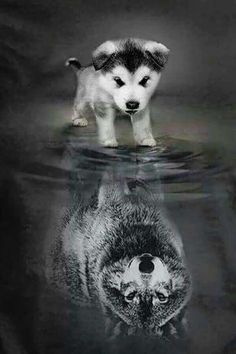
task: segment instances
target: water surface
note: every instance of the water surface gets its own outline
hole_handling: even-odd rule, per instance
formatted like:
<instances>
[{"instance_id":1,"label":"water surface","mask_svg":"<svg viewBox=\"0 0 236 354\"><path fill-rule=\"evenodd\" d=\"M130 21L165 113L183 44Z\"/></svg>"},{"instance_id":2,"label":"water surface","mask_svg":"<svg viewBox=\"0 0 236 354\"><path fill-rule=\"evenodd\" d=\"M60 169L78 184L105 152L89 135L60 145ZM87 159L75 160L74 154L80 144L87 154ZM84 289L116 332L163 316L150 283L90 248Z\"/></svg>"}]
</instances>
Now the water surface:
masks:
<instances>
[{"instance_id":1,"label":"water surface","mask_svg":"<svg viewBox=\"0 0 236 354\"><path fill-rule=\"evenodd\" d=\"M158 148L140 148L134 146L128 122L121 121L118 125L118 129L121 145L118 149L105 149L97 145L95 127L92 123L88 129L76 129L58 118L63 123L49 129L45 125L46 120L38 125L43 127L32 145L29 139L24 139L20 132L14 147L10 146L6 149L9 159L2 176L2 195L3 201L7 199L3 213L6 221L3 227L4 233L12 236L5 239L2 249L2 269L9 269L14 264L11 274L5 271L1 273L2 295L2 334L4 348L13 342L27 352L52 353L86 353L99 352L104 353L115 352L120 353L132 351L141 352L145 350L151 353L155 351L177 353L233 353L235 349L235 219L235 181L234 166L219 145L192 139L184 139L167 136L160 138ZM139 335L123 336L109 341L104 333L104 318L97 306L81 307L51 284L46 277L48 264L48 251L63 226L63 220L69 208L75 208L79 200L85 205L91 201L107 168L114 168L121 178L128 180L131 189L137 186L132 184L134 180L144 182L153 195L158 195L168 212L170 219L176 226L182 238L187 262L193 280L193 293L187 308L188 328L187 334L181 339L174 338L163 341L159 338ZM42 112L57 119L56 109L43 106L36 113ZM29 119L34 111L33 107L26 115ZM8 127L5 135L12 134ZM124 125L128 130L124 135ZM18 245L12 253L13 246Z\"/></svg>"}]
</instances>

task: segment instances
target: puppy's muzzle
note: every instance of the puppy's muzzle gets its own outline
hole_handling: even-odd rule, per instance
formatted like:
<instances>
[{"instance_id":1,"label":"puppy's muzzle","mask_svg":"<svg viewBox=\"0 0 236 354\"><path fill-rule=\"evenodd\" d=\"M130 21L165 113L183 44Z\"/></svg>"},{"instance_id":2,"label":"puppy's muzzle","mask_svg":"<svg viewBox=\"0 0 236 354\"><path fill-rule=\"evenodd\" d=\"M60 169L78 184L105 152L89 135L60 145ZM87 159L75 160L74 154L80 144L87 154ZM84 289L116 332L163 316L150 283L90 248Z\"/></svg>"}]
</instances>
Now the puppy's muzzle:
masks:
<instances>
[{"instance_id":1,"label":"puppy's muzzle","mask_svg":"<svg viewBox=\"0 0 236 354\"><path fill-rule=\"evenodd\" d=\"M139 102L135 101L129 101L127 102L126 103L126 108L127 108L126 112L129 114L133 114L138 110L139 106Z\"/></svg>"}]
</instances>

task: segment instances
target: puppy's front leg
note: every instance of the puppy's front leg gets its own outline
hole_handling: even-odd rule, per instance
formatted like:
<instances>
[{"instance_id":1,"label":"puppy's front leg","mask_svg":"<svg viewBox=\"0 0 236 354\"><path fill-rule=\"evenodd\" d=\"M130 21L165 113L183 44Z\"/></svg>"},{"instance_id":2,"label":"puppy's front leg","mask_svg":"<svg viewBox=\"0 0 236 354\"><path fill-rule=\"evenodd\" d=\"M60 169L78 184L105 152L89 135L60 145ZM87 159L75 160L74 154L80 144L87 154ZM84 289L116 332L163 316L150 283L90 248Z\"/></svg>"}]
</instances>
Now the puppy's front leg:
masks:
<instances>
[{"instance_id":1,"label":"puppy's front leg","mask_svg":"<svg viewBox=\"0 0 236 354\"><path fill-rule=\"evenodd\" d=\"M78 102L77 99L74 103L72 117L72 122L74 126L81 126L79 127L87 126L88 124L88 122L85 116L86 107L86 103L81 99L81 102Z\"/></svg>"},{"instance_id":2,"label":"puppy's front leg","mask_svg":"<svg viewBox=\"0 0 236 354\"><path fill-rule=\"evenodd\" d=\"M139 112L133 116L131 118L132 124L133 126L134 138L137 144L143 146L156 146L156 142L154 138L153 138L150 120L150 116L149 109L147 106L143 111Z\"/></svg>"},{"instance_id":3,"label":"puppy's front leg","mask_svg":"<svg viewBox=\"0 0 236 354\"><path fill-rule=\"evenodd\" d=\"M115 116L115 112L113 108L109 105L104 103L99 102L94 104L94 110L96 118L98 130L99 141L103 146L108 147L117 147L118 145L115 134L114 122Z\"/></svg>"}]
</instances>

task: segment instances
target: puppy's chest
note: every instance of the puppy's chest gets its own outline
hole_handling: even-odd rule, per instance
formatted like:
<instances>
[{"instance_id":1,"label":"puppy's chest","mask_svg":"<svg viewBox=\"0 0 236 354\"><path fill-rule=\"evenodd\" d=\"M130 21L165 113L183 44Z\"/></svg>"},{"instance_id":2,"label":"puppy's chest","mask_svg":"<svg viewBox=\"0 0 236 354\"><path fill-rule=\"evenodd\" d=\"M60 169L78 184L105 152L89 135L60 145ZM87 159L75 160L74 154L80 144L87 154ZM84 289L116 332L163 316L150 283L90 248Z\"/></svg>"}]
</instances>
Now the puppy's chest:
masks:
<instances>
[{"instance_id":1,"label":"puppy's chest","mask_svg":"<svg viewBox=\"0 0 236 354\"><path fill-rule=\"evenodd\" d=\"M93 105L100 104L100 105L102 104L110 106L113 106L114 104L114 100L112 95L106 92L98 86L99 87L94 88L94 89L91 93L91 103L93 103Z\"/></svg>"}]
</instances>

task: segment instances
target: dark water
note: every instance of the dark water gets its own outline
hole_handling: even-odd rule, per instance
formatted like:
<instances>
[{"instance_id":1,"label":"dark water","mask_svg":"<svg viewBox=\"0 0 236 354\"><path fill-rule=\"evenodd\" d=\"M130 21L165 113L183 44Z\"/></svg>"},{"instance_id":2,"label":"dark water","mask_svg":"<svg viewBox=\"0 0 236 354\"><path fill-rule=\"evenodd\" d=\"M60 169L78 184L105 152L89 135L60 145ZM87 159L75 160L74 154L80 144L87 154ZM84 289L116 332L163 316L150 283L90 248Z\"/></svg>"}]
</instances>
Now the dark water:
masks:
<instances>
[{"instance_id":1,"label":"dark water","mask_svg":"<svg viewBox=\"0 0 236 354\"><path fill-rule=\"evenodd\" d=\"M235 1L154 1L99 1L59 0L52 1L2 0L0 22L1 33L0 48L0 100L1 104L0 135L0 353L14 354L115 353L236 353L235 239L236 180L235 165L235 81L232 76L235 71ZM59 288L48 277L54 245L63 228L68 211L95 202L103 174L108 170L114 172L118 181L126 181L131 192L139 194L144 189L157 199L157 207L164 206L168 213L169 220L176 226L182 239L188 268L192 278L193 290L186 311L187 331L179 336L154 336L141 333L108 338L104 331L105 318L97 302L82 306ZM134 147L131 130L128 124L121 121L118 126L119 149L103 149L97 146L95 128L92 123L84 130L75 130L70 127L71 106L75 88L74 77L63 66L69 56L77 56L83 65L91 62L91 52L104 40L131 36L163 41L171 50L170 59L152 106L153 127L156 136L168 136L161 139L163 149L139 149Z\"/></svg>"},{"instance_id":2,"label":"dark water","mask_svg":"<svg viewBox=\"0 0 236 354\"><path fill-rule=\"evenodd\" d=\"M232 353L236 352L235 335L235 273L236 269L235 256L235 180L232 167L224 161L218 150L207 145L199 144L163 137L158 148L142 148L122 146L117 149L105 149L98 146L93 132L84 130L82 136L69 127L60 132L60 138L55 140L45 147L38 161L32 162L30 152L28 158L18 160L14 172L9 164L2 173L1 194L4 205L2 212L2 231L5 236L1 250L1 339L2 353L122 353L133 352L168 353ZM178 229L182 239L188 268L192 276L193 292L186 311L187 331L177 338L171 335L164 338L157 336L148 336L141 332L137 335L119 335L112 339L107 337L104 331L105 319L97 303L91 302L82 306L47 278L53 244L63 228L65 217L70 209L75 210L79 203L85 206L90 203L99 187L102 177L107 169L114 171L119 180L126 180L131 190L144 184L152 196L157 196L168 212L169 219Z\"/></svg>"}]
</instances>

